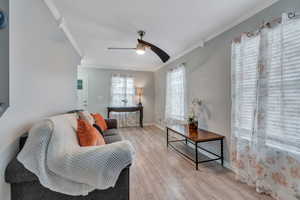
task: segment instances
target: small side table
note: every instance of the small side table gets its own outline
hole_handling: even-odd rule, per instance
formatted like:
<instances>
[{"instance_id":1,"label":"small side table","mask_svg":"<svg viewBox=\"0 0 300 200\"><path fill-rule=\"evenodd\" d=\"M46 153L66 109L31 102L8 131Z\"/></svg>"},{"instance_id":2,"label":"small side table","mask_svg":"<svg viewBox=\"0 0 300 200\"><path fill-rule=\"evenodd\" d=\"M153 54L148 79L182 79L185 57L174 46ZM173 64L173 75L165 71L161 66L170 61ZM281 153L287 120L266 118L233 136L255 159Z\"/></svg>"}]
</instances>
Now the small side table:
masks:
<instances>
[{"instance_id":1,"label":"small side table","mask_svg":"<svg viewBox=\"0 0 300 200\"><path fill-rule=\"evenodd\" d=\"M179 153L195 163L196 165L196 170L198 170L198 164L201 163L214 161L219 160L221 160L222 167L224 164L223 141L225 137L221 135L211 132L203 130L193 130L189 129L188 125L175 125L171 126L166 126L167 132L167 147L171 146L171 147ZM195 147L195 158L194 158L187 154L181 151L173 145L172 144L172 143L176 143L178 142L185 142L186 146L189 143L194 145ZM204 148L199 146L199 143L209 142L212 141L220 141L220 155L214 152L212 152ZM216 157L216 158L212 159L202 160L200 161L198 158L198 149L200 149ZM181 136L184 138L181 140L169 140L169 132L171 131L176 134Z\"/></svg>"}]
</instances>

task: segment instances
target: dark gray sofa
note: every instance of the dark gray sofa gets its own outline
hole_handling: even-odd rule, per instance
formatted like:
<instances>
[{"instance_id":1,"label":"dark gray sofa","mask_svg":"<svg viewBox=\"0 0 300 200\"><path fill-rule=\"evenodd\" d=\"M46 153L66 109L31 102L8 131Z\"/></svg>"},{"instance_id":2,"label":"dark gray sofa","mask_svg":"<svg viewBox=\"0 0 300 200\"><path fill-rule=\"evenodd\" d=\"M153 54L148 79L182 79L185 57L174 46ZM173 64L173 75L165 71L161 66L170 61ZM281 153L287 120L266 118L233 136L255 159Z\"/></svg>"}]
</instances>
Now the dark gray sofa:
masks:
<instances>
[{"instance_id":1,"label":"dark gray sofa","mask_svg":"<svg viewBox=\"0 0 300 200\"><path fill-rule=\"evenodd\" d=\"M9 164L6 169L5 176L6 182L11 184L11 199L14 200L99 200L129 200L129 177L130 165L122 171L114 188L110 188L106 190L96 190L90 193L86 196L71 196L55 192L48 189L42 186L39 181L36 175L27 170L15 157ZM123 140L119 134L117 128L117 120L111 119L106 121L109 129L103 133L105 140L107 144ZM26 141L26 135L20 139L20 151L24 145Z\"/></svg>"}]
</instances>

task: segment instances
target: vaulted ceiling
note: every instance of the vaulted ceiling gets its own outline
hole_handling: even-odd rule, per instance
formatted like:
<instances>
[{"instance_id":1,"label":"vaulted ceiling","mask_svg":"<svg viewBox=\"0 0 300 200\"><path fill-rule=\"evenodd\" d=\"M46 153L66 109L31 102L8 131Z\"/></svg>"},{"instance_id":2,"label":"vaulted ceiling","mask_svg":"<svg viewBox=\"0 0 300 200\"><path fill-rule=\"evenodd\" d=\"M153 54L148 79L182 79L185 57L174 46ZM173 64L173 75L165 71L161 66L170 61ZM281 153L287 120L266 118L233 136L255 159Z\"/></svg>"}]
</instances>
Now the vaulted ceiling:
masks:
<instances>
[{"instance_id":1,"label":"vaulted ceiling","mask_svg":"<svg viewBox=\"0 0 300 200\"><path fill-rule=\"evenodd\" d=\"M276 0L193 0L186 1L180 0L108 0L104 1L94 0L52 0L55 7L67 25L69 33L84 57L82 61L83 65L106 68L145 70L154 70L162 65L161 60L152 52L148 51L143 55L138 55L133 51L110 51L106 49L109 47L135 47L137 42L137 30L146 30L146 35L143 39L160 47L170 54L173 59L201 45L207 40L228 29L276 1Z\"/></svg>"}]
</instances>

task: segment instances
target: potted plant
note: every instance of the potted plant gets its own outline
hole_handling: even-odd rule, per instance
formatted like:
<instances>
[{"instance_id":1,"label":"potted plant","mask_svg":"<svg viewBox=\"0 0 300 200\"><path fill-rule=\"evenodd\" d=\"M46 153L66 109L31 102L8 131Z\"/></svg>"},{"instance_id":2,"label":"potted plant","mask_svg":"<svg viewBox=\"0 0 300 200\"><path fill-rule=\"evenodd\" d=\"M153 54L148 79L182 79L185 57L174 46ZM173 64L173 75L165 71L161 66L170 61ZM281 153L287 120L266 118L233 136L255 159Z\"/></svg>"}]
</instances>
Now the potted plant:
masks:
<instances>
[{"instance_id":1,"label":"potted plant","mask_svg":"<svg viewBox=\"0 0 300 200\"><path fill-rule=\"evenodd\" d=\"M199 109L202 104L202 101L200 99L196 98L195 97L192 101L192 105L191 106L189 115L188 120L188 124L190 129L198 129L198 121Z\"/></svg>"}]
</instances>

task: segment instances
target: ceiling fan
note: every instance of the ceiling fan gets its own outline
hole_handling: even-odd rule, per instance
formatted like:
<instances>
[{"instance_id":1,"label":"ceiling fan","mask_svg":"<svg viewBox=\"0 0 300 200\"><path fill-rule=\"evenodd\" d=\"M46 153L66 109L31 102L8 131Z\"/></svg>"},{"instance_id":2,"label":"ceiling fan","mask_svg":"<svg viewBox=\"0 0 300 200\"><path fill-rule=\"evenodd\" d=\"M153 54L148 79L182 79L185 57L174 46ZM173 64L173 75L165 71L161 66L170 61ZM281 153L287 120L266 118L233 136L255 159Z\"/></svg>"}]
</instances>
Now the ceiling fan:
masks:
<instances>
[{"instance_id":1,"label":"ceiling fan","mask_svg":"<svg viewBox=\"0 0 300 200\"><path fill-rule=\"evenodd\" d=\"M142 55L146 53L146 49L151 49L164 63L168 61L170 58L170 56L164 51L158 47L150 43L143 40L143 38L145 35L146 34L145 31L140 30L139 32L138 30L139 39L137 39L138 42L136 47L134 48L121 48L109 47L108 50L135 50L137 54Z\"/></svg>"}]
</instances>

